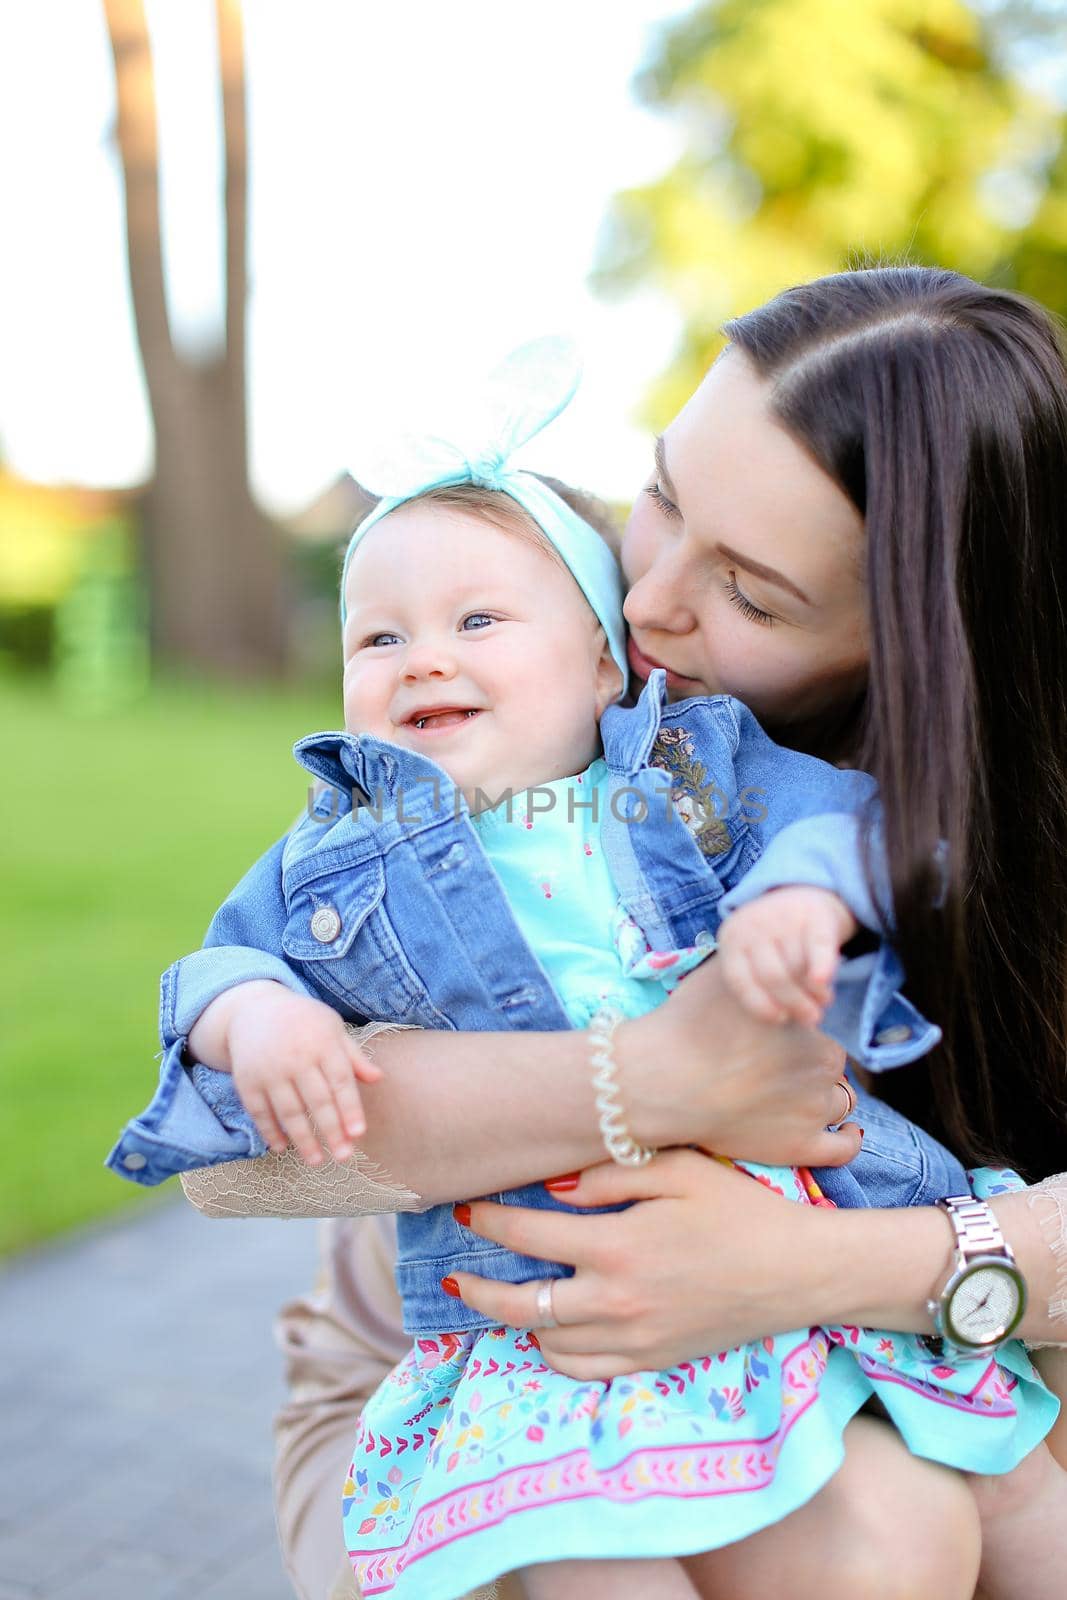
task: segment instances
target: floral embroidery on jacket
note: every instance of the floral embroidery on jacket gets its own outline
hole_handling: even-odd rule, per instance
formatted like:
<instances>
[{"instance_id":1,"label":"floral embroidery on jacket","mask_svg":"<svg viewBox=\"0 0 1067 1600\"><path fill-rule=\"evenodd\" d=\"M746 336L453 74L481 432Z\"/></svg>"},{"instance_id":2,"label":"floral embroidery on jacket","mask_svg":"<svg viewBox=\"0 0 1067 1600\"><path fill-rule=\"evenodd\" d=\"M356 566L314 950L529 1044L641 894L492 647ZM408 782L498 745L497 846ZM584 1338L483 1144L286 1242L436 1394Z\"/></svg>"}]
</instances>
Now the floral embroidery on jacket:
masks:
<instances>
[{"instance_id":1,"label":"floral embroidery on jacket","mask_svg":"<svg viewBox=\"0 0 1067 1600\"><path fill-rule=\"evenodd\" d=\"M711 858L725 854L731 847L731 836L721 813L727 802L727 796L708 775L704 763L695 759L695 749L692 736L684 727L672 728L661 727L652 746L649 763L672 778L671 798L680 817L694 837L702 854Z\"/></svg>"}]
</instances>

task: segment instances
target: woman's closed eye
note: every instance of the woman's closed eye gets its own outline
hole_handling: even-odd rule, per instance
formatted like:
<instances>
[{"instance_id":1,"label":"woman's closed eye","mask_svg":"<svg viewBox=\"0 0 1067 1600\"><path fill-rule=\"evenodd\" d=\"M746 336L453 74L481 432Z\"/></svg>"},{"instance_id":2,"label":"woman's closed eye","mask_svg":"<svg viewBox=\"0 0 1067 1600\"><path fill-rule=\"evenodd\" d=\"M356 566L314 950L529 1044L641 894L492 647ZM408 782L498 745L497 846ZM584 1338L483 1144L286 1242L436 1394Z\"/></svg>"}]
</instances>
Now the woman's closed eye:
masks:
<instances>
[{"instance_id":1,"label":"woman's closed eye","mask_svg":"<svg viewBox=\"0 0 1067 1600\"><path fill-rule=\"evenodd\" d=\"M647 485L644 491L653 501L666 517L677 520L681 515L680 510L675 504L664 492L658 480L654 480L651 484Z\"/></svg>"},{"instance_id":2,"label":"woman's closed eye","mask_svg":"<svg viewBox=\"0 0 1067 1600\"><path fill-rule=\"evenodd\" d=\"M724 585L729 601L748 618L753 621L765 626L772 626L777 619L771 614L755 606L740 590L737 586L734 573L730 572Z\"/></svg>"}]
</instances>

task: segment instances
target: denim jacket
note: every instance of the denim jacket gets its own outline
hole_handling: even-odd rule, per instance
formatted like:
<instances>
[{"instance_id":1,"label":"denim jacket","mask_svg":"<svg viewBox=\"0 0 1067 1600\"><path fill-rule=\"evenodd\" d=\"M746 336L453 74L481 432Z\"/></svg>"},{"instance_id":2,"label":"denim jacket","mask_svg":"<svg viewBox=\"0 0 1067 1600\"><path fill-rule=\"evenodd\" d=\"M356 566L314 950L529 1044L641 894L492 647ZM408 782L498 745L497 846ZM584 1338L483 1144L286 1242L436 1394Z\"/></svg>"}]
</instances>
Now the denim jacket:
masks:
<instances>
[{"instance_id":1,"label":"denim jacket","mask_svg":"<svg viewBox=\"0 0 1067 1600\"><path fill-rule=\"evenodd\" d=\"M268 978L332 1005L347 1021L382 1020L450 1030L559 1030L570 1025L545 972L523 938L458 791L435 762L375 738L342 733L308 735L293 747L300 764L325 784L292 829L247 873L214 917L203 948L171 966L161 980L161 1085L147 1110L128 1124L107 1162L118 1174L149 1185L192 1167L263 1153L263 1141L240 1103L230 1076L187 1061L185 1047L191 1025L213 998L239 982ZM634 708L610 707L601 726L611 797L599 822L602 846L622 903L656 950L711 942L728 911L773 887L802 883L833 888L878 941L877 948L840 963L824 1027L859 1063L878 1071L913 1060L936 1044L940 1034L900 993L902 966L885 936L892 922L868 891L859 842L865 813L878 828L874 780L773 744L741 702L722 695L666 705L664 674L654 673ZM438 1280L459 1269L519 1282L568 1270L513 1254L459 1226L448 1205L398 1217L398 1278L408 1332L485 1325L485 1318L443 1294ZM966 1188L964 1171L938 1144L873 1097L863 1095L864 1152L847 1168L819 1170L821 1187L838 1204L914 1204ZM569 1210L539 1184L501 1195L506 1203Z\"/></svg>"}]
</instances>

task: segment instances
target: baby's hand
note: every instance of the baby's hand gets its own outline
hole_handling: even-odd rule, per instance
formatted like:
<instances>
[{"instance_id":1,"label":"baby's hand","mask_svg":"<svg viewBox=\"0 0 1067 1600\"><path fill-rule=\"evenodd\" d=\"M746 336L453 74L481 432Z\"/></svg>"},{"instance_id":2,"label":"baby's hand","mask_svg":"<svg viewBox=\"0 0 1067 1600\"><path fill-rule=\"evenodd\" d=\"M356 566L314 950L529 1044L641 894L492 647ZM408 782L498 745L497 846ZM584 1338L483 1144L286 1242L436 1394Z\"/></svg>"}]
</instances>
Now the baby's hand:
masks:
<instances>
[{"instance_id":1,"label":"baby's hand","mask_svg":"<svg viewBox=\"0 0 1067 1600\"><path fill-rule=\"evenodd\" d=\"M717 935L717 956L729 988L737 999L756 1019L773 1023L793 1022L817 1027L832 998L831 982L842 946L859 928L847 906L836 894L820 888L796 886L772 890L727 915Z\"/></svg>"},{"instance_id":2,"label":"baby's hand","mask_svg":"<svg viewBox=\"0 0 1067 1600\"><path fill-rule=\"evenodd\" d=\"M355 1078L371 1084L383 1075L356 1046L341 1017L325 1003L297 994L281 985L256 985L256 992L235 1009L227 1028L232 1073L239 1096L271 1150L284 1150L290 1137L306 1164L317 1167L324 1158L312 1117L335 1160L342 1161L352 1154L354 1140L365 1131L366 1122Z\"/></svg>"}]
</instances>

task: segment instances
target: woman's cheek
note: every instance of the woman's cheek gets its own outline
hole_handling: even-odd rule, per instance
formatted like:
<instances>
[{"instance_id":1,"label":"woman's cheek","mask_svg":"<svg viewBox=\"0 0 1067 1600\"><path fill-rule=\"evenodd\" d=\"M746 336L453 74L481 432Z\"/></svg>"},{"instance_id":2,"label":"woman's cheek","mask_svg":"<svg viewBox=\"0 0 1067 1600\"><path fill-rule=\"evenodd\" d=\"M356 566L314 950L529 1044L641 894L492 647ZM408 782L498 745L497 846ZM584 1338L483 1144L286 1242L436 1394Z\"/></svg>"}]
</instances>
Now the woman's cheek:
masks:
<instances>
[{"instance_id":1,"label":"woman's cheek","mask_svg":"<svg viewBox=\"0 0 1067 1600\"><path fill-rule=\"evenodd\" d=\"M702 619L708 677L716 682L716 692L730 694L740 700L760 719L777 711L782 692L792 683L793 671L768 644L765 631L747 619L738 619L732 607L713 615L706 613Z\"/></svg>"},{"instance_id":2,"label":"woman's cheek","mask_svg":"<svg viewBox=\"0 0 1067 1600\"><path fill-rule=\"evenodd\" d=\"M652 508L647 505L647 497L642 494L635 504L623 534L620 550L620 560L627 587L631 586L648 571L656 557L657 539Z\"/></svg>"}]
</instances>

